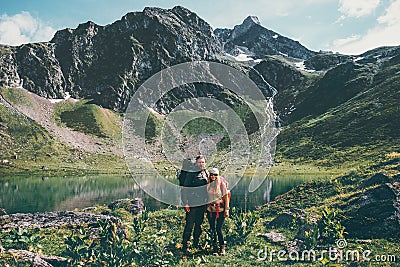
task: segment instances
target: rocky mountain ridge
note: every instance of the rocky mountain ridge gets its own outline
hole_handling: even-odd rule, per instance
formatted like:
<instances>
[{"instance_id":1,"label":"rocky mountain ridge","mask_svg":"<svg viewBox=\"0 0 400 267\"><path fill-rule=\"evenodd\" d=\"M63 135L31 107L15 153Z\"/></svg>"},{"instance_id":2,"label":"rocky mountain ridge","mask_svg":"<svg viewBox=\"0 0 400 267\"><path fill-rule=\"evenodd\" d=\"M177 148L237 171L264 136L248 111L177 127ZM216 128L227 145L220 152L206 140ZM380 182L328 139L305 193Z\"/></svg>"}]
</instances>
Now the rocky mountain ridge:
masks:
<instances>
[{"instance_id":1,"label":"rocky mountain ridge","mask_svg":"<svg viewBox=\"0 0 400 267\"><path fill-rule=\"evenodd\" d=\"M334 109L348 111L347 104L356 99L372 103L373 107L385 108L382 104L397 100L394 89L397 85L396 76L400 54L400 47L385 47L377 48L359 55L346 55L316 52L309 50L297 42L265 28L261 25L256 17L250 16L232 29L212 29L208 23L186 8L177 6L171 9L146 8L141 12L131 12L112 24L100 26L92 22L82 23L75 29L65 29L57 32L52 40L48 42L27 44L16 47L0 46L0 87L22 87L40 96L48 98L64 98L67 94L78 99L91 99L91 103L117 111L124 111L132 95L145 80L160 70L177 64L194 60L205 60L224 63L234 67L245 73L255 82L267 98L274 94L274 106L283 126L315 119ZM158 102L155 108L157 112L165 114L182 102L193 97L209 97L210 95L232 107L242 103L240 98L227 90L213 85L197 84L176 88ZM384 123L382 131L393 133L393 125ZM362 97L374 91L373 99ZM324 130L329 136L333 129ZM367 124L375 124L371 119Z\"/></svg>"},{"instance_id":2,"label":"rocky mountain ridge","mask_svg":"<svg viewBox=\"0 0 400 267\"><path fill-rule=\"evenodd\" d=\"M280 55L302 59L308 59L318 54L318 53L310 50L303 46L297 41L292 40L262 26L256 16L248 16L243 22L243 23L234 27L234 29L216 29L214 32L219 38L223 44L224 51L235 56L246 51L250 52L254 57L261 58L267 55Z\"/></svg>"}]
</instances>

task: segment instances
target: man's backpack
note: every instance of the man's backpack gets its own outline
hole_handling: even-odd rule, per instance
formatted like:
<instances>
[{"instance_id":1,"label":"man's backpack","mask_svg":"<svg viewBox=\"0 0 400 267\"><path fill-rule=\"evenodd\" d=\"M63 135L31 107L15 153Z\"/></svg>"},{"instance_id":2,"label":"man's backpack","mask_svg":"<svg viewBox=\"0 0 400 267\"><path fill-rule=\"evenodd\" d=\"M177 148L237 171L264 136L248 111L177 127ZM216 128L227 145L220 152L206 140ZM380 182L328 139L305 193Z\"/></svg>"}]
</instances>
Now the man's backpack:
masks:
<instances>
[{"instance_id":1,"label":"man's backpack","mask_svg":"<svg viewBox=\"0 0 400 267\"><path fill-rule=\"evenodd\" d=\"M195 166L191 158L186 158L185 160L184 158L181 169L177 173L177 177L179 181L179 185L181 186L185 186L184 185L185 180L188 174L189 176L195 170Z\"/></svg>"}]
</instances>

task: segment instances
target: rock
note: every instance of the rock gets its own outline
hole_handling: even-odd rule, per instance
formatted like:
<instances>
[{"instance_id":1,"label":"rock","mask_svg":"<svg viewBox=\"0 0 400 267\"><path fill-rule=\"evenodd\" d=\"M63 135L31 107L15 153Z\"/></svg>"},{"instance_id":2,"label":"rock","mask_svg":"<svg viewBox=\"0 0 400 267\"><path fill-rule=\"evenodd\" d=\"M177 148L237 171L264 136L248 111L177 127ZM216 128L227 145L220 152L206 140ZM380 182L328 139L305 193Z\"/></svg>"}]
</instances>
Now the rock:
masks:
<instances>
[{"instance_id":1,"label":"rock","mask_svg":"<svg viewBox=\"0 0 400 267\"><path fill-rule=\"evenodd\" d=\"M265 237L268 240L274 243L278 243L283 242L286 240L286 237L279 233L272 231L265 234L261 234L257 236Z\"/></svg>"},{"instance_id":2,"label":"rock","mask_svg":"<svg viewBox=\"0 0 400 267\"><path fill-rule=\"evenodd\" d=\"M49 228L53 227L58 228L62 226L73 226L85 224L89 226L97 226L99 220L104 220L118 224L116 225L121 225L120 220L115 217L107 215L101 215L89 213L68 211L63 211L61 212L50 212L42 213L26 214L20 213L5 215L0 216L0 228L3 230L15 228Z\"/></svg>"},{"instance_id":3,"label":"rock","mask_svg":"<svg viewBox=\"0 0 400 267\"><path fill-rule=\"evenodd\" d=\"M381 184L388 183L390 180L386 173L378 173L365 180L361 183L360 187L369 187L375 185Z\"/></svg>"},{"instance_id":4,"label":"rock","mask_svg":"<svg viewBox=\"0 0 400 267\"><path fill-rule=\"evenodd\" d=\"M65 79L59 62L56 57L56 46L53 44L44 42L39 44L26 44L19 46L16 50L15 55L18 73L23 82L23 87L28 90L46 98L64 98Z\"/></svg>"},{"instance_id":5,"label":"rock","mask_svg":"<svg viewBox=\"0 0 400 267\"><path fill-rule=\"evenodd\" d=\"M142 199L141 198L137 198L133 199L125 198L127 199L120 199L113 202L108 205L110 209L116 209L123 208L131 213L135 215L137 214L141 214L145 209L144 203Z\"/></svg>"},{"instance_id":6,"label":"rock","mask_svg":"<svg viewBox=\"0 0 400 267\"><path fill-rule=\"evenodd\" d=\"M271 227L272 229L277 228L292 226L294 224L295 220L295 218L293 214L286 212L284 212L280 214L271 221L269 222L267 222L266 227Z\"/></svg>"},{"instance_id":7,"label":"rock","mask_svg":"<svg viewBox=\"0 0 400 267\"><path fill-rule=\"evenodd\" d=\"M393 177L392 177L395 182L400 182L400 173L395 174Z\"/></svg>"},{"instance_id":8,"label":"rock","mask_svg":"<svg viewBox=\"0 0 400 267\"><path fill-rule=\"evenodd\" d=\"M45 267L60 266L64 266L68 264L68 259L63 257L44 255L40 255L36 253L25 250L19 250L11 249L6 252L12 255L16 255L13 257L16 258L19 263L23 263L30 262L33 264L30 266Z\"/></svg>"},{"instance_id":9,"label":"rock","mask_svg":"<svg viewBox=\"0 0 400 267\"><path fill-rule=\"evenodd\" d=\"M5 209L4 208L0 208L0 217L2 215L6 215L7 213Z\"/></svg>"},{"instance_id":10,"label":"rock","mask_svg":"<svg viewBox=\"0 0 400 267\"><path fill-rule=\"evenodd\" d=\"M305 61L304 64L306 68L319 71L320 70L328 70L328 69L336 66L349 60L351 60L351 56L338 54L321 54L313 57Z\"/></svg>"},{"instance_id":11,"label":"rock","mask_svg":"<svg viewBox=\"0 0 400 267\"><path fill-rule=\"evenodd\" d=\"M43 170L47 170L47 166L44 165L40 168Z\"/></svg>"},{"instance_id":12,"label":"rock","mask_svg":"<svg viewBox=\"0 0 400 267\"><path fill-rule=\"evenodd\" d=\"M119 199L114 201L108 205L109 208L113 210L115 209L124 208L130 204L132 200L128 198L124 198L126 199Z\"/></svg>"},{"instance_id":13,"label":"rock","mask_svg":"<svg viewBox=\"0 0 400 267\"><path fill-rule=\"evenodd\" d=\"M317 222L317 218L311 215L303 210L295 208L294 208L280 214L271 221L267 223L266 222L266 227L277 228L284 227L288 227L296 225L302 225L308 223L308 222L315 223Z\"/></svg>"},{"instance_id":14,"label":"rock","mask_svg":"<svg viewBox=\"0 0 400 267\"><path fill-rule=\"evenodd\" d=\"M141 198L135 198L132 202L132 204L128 205L125 209L135 215L136 214L141 214L145 209L144 203L143 202Z\"/></svg>"},{"instance_id":15,"label":"rock","mask_svg":"<svg viewBox=\"0 0 400 267\"><path fill-rule=\"evenodd\" d=\"M298 253L302 251L306 248L303 241L301 240L295 239L292 241L288 241L285 245L285 249L287 253L287 254L294 253Z\"/></svg>"},{"instance_id":16,"label":"rock","mask_svg":"<svg viewBox=\"0 0 400 267\"><path fill-rule=\"evenodd\" d=\"M88 207L83 209L82 208L82 212L86 212L95 211L99 208L95 207Z\"/></svg>"},{"instance_id":17,"label":"rock","mask_svg":"<svg viewBox=\"0 0 400 267\"><path fill-rule=\"evenodd\" d=\"M359 195L350 201L348 205L341 207L344 211L344 217L346 218L342 223L346 228L346 232L348 232L350 237L363 238L379 238L400 237L400 207L399 203L400 199L400 191L396 184L386 183L370 189Z\"/></svg>"},{"instance_id":18,"label":"rock","mask_svg":"<svg viewBox=\"0 0 400 267\"><path fill-rule=\"evenodd\" d=\"M295 238L301 240L305 240L307 237L307 232L310 233L314 230L317 225L315 222L313 223L306 222L306 223L300 225L299 228L298 232L296 234Z\"/></svg>"}]
</instances>

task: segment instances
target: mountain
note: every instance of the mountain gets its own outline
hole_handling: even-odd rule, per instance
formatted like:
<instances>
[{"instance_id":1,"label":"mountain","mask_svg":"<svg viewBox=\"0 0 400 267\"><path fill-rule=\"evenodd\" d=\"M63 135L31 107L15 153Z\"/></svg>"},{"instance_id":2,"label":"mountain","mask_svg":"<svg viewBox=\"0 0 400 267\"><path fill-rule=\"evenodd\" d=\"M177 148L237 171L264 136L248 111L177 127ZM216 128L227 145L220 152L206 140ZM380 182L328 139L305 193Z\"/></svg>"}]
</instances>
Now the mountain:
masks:
<instances>
[{"instance_id":1,"label":"mountain","mask_svg":"<svg viewBox=\"0 0 400 267\"><path fill-rule=\"evenodd\" d=\"M288 125L279 137L281 141L281 150L286 157L317 159L323 159L327 162L343 162L356 158L360 160L368 155L389 153L400 150L400 115L399 110L400 96L399 92L400 78L400 47L386 47L372 50L357 56L352 56L323 72L308 86L304 86L300 83L279 96L277 102L281 106L283 102L290 100L293 106L290 111L282 115ZM338 59L333 59L332 65Z\"/></svg>"},{"instance_id":2,"label":"mountain","mask_svg":"<svg viewBox=\"0 0 400 267\"><path fill-rule=\"evenodd\" d=\"M50 42L23 45L18 47L4 47L1 51L0 67L3 74L0 82L4 87L20 83L25 88L41 96L52 98L63 98L68 92L72 97L93 99L96 104L116 110L124 110L135 89L147 78L165 67L193 60L211 60L222 50L218 39L214 36L211 26L189 10L179 6L169 10L158 8L146 8L141 12L133 12L126 15L120 20L105 26L99 26L92 22L88 22L80 25L75 29L65 29L57 32Z\"/></svg>"},{"instance_id":3,"label":"mountain","mask_svg":"<svg viewBox=\"0 0 400 267\"><path fill-rule=\"evenodd\" d=\"M224 51L229 54L237 56L242 53L246 53L246 51L257 58L262 58L267 55L282 55L302 59L307 59L319 54L310 50L303 46L298 42L283 36L273 31L263 27L256 16L248 16L243 22L242 24L236 26L232 29L217 29L213 32L221 41L223 43Z\"/></svg>"},{"instance_id":4,"label":"mountain","mask_svg":"<svg viewBox=\"0 0 400 267\"><path fill-rule=\"evenodd\" d=\"M0 46L0 88L22 87L44 98L63 98L69 96L86 101L84 105L66 110L63 106L57 118L69 119L61 122L68 126L80 129L74 121L74 114L78 114L83 110L89 114L85 119L102 118L103 108L123 112L133 94L146 79L166 67L193 60L207 60L227 64L245 73L255 82L266 97L274 96L274 106L283 130L278 139L278 154L288 158L319 159L360 146L370 147L379 145L379 149L397 149L400 143L398 131L400 118L398 110L399 96L398 92L400 47L380 47L359 55L346 55L314 52L294 41L262 26L256 17L250 16L232 29L212 29L208 23L186 8L177 6L171 9L146 8L141 12L130 12L119 20L106 26L101 26L91 22L81 24L75 29L59 30L49 42L27 44L15 47ZM176 88L161 99L154 108L159 114L166 114L183 101L196 97L214 97L233 107L242 106L243 100L225 88L207 84L193 84ZM105 117L99 120L100 129L111 129ZM253 117L245 117L246 125L254 131ZM115 130L98 130L99 134Z\"/></svg>"}]
</instances>

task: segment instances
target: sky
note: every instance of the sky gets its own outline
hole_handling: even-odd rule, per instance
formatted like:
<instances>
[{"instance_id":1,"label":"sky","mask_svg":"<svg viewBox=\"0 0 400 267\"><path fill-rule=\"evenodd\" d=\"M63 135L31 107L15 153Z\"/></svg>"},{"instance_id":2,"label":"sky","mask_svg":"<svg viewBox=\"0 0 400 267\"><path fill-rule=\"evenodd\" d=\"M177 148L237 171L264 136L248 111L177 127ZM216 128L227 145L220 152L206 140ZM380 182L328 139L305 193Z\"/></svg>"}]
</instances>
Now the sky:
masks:
<instances>
[{"instance_id":1,"label":"sky","mask_svg":"<svg viewBox=\"0 0 400 267\"><path fill-rule=\"evenodd\" d=\"M400 45L400 0L278 0L234 0L183 0L179 1L165 0L70 0L66 1L48 0L0 0L0 44L15 45L32 42L49 41L57 30L68 28L76 28L79 24L92 21L100 25L106 25L118 20L128 12L141 11L147 6L170 8L179 5L186 7L208 22L214 28L232 28L236 25L241 24L248 15L258 16L261 25L282 35L298 41L307 48L316 51L323 50L355 55L377 47Z\"/></svg>"}]
</instances>

